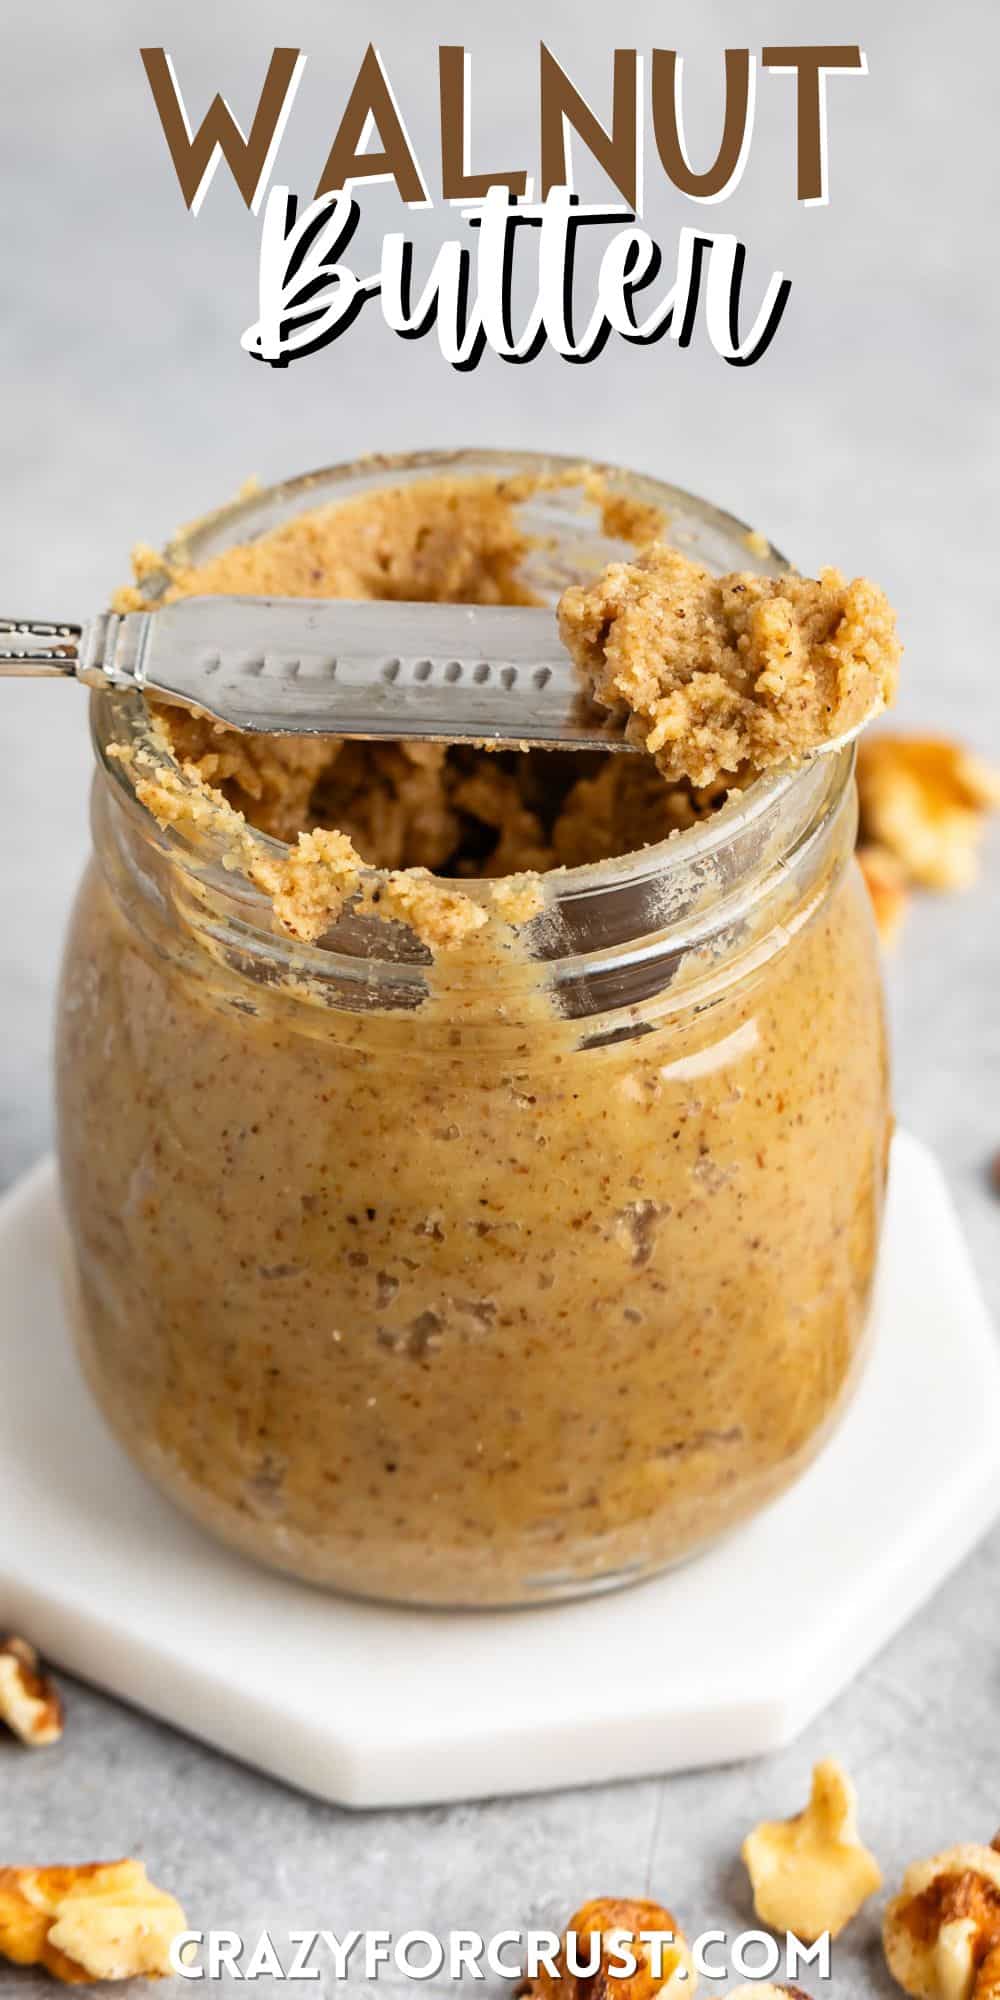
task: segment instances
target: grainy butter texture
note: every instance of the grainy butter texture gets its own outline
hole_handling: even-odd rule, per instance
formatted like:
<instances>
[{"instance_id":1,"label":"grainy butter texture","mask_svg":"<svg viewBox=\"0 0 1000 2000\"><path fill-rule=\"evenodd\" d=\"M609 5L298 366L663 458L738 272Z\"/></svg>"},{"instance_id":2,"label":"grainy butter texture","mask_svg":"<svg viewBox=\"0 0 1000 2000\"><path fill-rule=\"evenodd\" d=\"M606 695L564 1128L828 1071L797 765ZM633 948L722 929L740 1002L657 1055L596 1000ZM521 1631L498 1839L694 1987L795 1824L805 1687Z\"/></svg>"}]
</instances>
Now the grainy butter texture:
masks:
<instances>
[{"instance_id":1,"label":"grainy butter texture","mask_svg":"<svg viewBox=\"0 0 1000 2000\"><path fill-rule=\"evenodd\" d=\"M109 1423L149 1475L213 1531L244 1551L316 1581L385 1598L478 1604L519 1602L652 1571L699 1547L761 1506L803 1468L843 1404L863 1343L881 1208L888 1126L879 978L871 912L850 856L854 823L846 794L804 875L782 868L722 942L699 912L705 942L655 971L627 1007L598 987L573 1019L519 931L551 866L627 850L694 823L719 797L663 778L645 757L576 760L249 740L172 715L169 738L135 774L153 809L191 833L201 813L225 814L236 870L274 869L269 891L285 929L317 938L352 892L387 901L430 941L424 998L393 1008L375 979L353 997L302 978L287 940L261 971L175 879L139 903L140 871L118 867L116 842L145 840L111 794L98 814L99 862L81 891L63 979L59 1064L60 1143L84 1367ZM509 492L434 482L318 512L171 582L172 590L516 598L521 553ZM486 875L499 900L466 894L462 880Z\"/></svg>"},{"instance_id":2,"label":"grainy butter texture","mask_svg":"<svg viewBox=\"0 0 1000 2000\"><path fill-rule=\"evenodd\" d=\"M866 578L848 582L837 570L825 570L818 581L789 575L776 580L741 571L718 579L676 550L656 543L631 563L612 564L593 584L569 588L559 606L560 631L600 704L627 711L631 728L667 779L707 785L727 776L731 781L810 754L817 746L851 731L894 699L900 654L894 615L885 595Z\"/></svg>"},{"instance_id":3,"label":"grainy butter texture","mask_svg":"<svg viewBox=\"0 0 1000 2000\"><path fill-rule=\"evenodd\" d=\"M300 737L248 736L173 707L159 712L159 747L180 764L183 776L152 747L138 772L139 797L162 823L192 827L210 820L206 795L231 813L215 818L237 863L271 897L282 927L305 940L321 936L359 889L363 863L388 871L377 892L380 914L402 919L438 950L459 944L486 921L481 905L426 878L517 877L621 854L691 825L725 799L727 785L668 784L644 758L528 752L490 753L435 744L372 744ZM165 599L214 593L507 603L534 601L519 572L529 547L517 510L531 482L442 479L378 492L303 514L270 534L199 565L171 570ZM611 495L580 474L609 531L622 538L650 535L663 525L651 509ZM515 899L507 885L492 899L495 912L507 922L523 922L537 911L541 897L523 881ZM137 583L116 596L120 611L144 606L143 577L162 566L152 550L138 550ZM233 817L294 846L278 865Z\"/></svg>"}]
</instances>

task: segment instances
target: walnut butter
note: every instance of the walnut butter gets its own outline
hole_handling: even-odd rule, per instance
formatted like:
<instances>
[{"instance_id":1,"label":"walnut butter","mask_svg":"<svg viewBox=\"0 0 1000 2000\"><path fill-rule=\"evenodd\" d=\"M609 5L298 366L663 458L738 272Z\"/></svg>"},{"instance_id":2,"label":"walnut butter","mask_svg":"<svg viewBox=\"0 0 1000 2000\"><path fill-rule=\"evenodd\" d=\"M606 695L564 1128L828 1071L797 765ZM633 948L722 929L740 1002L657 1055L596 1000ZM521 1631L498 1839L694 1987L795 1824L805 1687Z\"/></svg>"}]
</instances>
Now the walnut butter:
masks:
<instances>
[{"instance_id":1,"label":"walnut butter","mask_svg":"<svg viewBox=\"0 0 1000 2000\"><path fill-rule=\"evenodd\" d=\"M799 1475L842 1410L864 1351L889 1131L875 926L853 855L856 814L851 751L759 772L740 606L712 656L731 688L726 737L707 750L705 702L695 704L703 758L513 752L243 737L176 710L151 714L137 697L94 696L95 846L66 949L59 1027L59 1141L79 1345L87 1378L111 1428L145 1472L210 1531L250 1555L321 1584L386 1599L465 1605L523 1603L610 1586L672 1564L751 1515ZM364 463L250 497L193 529L161 559L142 552L126 604L206 592L553 602L592 652L614 631L594 580L659 536L695 567L671 571L671 607L711 599L710 576L744 569L764 610L753 642L782 637L765 662L771 748L782 658L798 698L791 750L803 747L804 646L823 648L826 694L841 654L891 678L896 645L880 594L834 579L778 595L738 524L676 490L610 470L599 479L549 459L483 454Z\"/></svg>"}]
</instances>

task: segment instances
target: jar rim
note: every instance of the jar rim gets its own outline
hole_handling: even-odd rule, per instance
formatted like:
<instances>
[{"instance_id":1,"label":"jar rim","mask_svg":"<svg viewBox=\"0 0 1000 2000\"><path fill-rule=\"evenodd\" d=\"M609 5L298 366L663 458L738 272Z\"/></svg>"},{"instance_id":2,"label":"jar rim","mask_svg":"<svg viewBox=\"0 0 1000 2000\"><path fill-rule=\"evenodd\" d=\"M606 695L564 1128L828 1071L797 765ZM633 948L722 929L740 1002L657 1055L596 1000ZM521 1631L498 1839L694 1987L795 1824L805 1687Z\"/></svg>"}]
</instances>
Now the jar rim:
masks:
<instances>
[{"instance_id":1,"label":"jar rim","mask_svg":"<svg viewBox=\"0 0 1000 2000\"><path fill-rule=\"evenodd\" d=\"M318 469L243 494L180 529L163 550L163 569L144 576L143 592L154 597L166 586L170 568L192 564L235 542L255 539L297 513L421 477L555 478L569 484L573 475L597 475L606 491L658 506L670 520L671 539L704 559L704 541L718 550L742 551L747 570L788 572L788 561L736 516L696 495L645 473L564 454L466 447L369 456ZM540 949L528 955L565 960L566 917L600 915L597 927L604 952L637 944L669 924L680 876L694 880L717 869L725 855L761 849L765 829L784 821L793 842L838 802L854 768L851 748L836 755L765 773L703 820L646 846L591 862L539 872L547 909L527 930L539 933ZM97 762L139 816L139 824L180 864L228 893L242 925L262 926L276 945L267 894L223 866L225 840L209 831L159 827L137 797L129 762L108 754L110 748L141 743L148 730L148 711L142 697L96 692L91 701L92 734ZM399 951L384 948L388 933L402 928L373 917L352 919L347 956L354 957L363 941L362 962L370 978L373 960L392 958L394 972L402 971ZM314 947L294 949L319 962L344 959L343 918ZM488 904L496 878L467 878L455 885L473 900ZM287 853L289 844L254 828L254 842L277 860ZM361 879L374 886L386 871L366 866ZM427 951L418 946L414 973L426 966ZM548 926L548 946L544 919L556 913L563 922Z\"/></svg>"}]
</instances>

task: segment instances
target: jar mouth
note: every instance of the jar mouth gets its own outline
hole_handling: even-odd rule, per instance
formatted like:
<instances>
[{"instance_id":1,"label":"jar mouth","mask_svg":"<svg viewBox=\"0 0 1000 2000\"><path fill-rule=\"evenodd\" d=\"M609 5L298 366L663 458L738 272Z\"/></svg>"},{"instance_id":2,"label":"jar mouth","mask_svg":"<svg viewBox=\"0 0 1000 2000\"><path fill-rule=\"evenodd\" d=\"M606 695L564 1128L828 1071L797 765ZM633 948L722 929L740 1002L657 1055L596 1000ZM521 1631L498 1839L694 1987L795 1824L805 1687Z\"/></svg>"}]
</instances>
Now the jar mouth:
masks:
<instances>
[{"instance_id":1,"label":"jar mouth","mask_svg":"<svg viewBox=\"0 0 1000 2000\"><path fill-rule=\"evenodd\" d=\"M742 791L734 791L704 819L639 848L591 862L556 867L539 872L539 881L556 885L562 899L618 884L624 887L663 872L664 868L707 859L730 842L737 831L750 828L764 816L775 812L794 789L801 790L818 760L797 767L781 766L762 774ZM136 796L130 764L108 754L110 748L149 746L149 713L142 696L101 692L91 695L91 730L96 756L103 770L116 782L152 830L165 835L176 854L220 859L228 844L220 836L173 827L160 828ZM453 884L474 899L486 902L500 877L467 877ZM255 844L279 862L294 844L252 827ZM375 886L388 870L366 864L358 871L363 881ZM172 769L181 770L171 750L157 741L156 757ZM849 749L821 761L831 765L851 759ZM250 885L251 893L265 903L266 897Z\"/></svg>"},{"instance_id":2,"label":"jar mouth","mask_svg":"<svg viewBox=\"0 0 1000 2000\"><path fill-rule=\"evenodd\" d=\"M706 896L730 917L734 900L761 893L761 875L781 864L842 797L854 765L851 748L828 757L767 772L728 799L707 818L651 844L597 861L539 871L544 911L522 928L529 958L578 962L580 954L634 952L705 907ZM196 564L236 543L256 540L296 514L382 488L427 478L553 479L571 493L574 475L598 475L604 492L663 510L672 542L710 568L784 573L790 568L785 558L738 517L683 489L622 467L560 454L466 448L373 456L307 473L237 498L181 529L164 550L164 570L144 577L143 592L154 599L168 582L168 568ZM150 717L143 697L99 692L91 697L91 726L97 760L149 839L228 902L239 925L258 929L319 965L333 957L359 959L371 974L372 959L426 966L429 954L403 926L349 912L312 948L274 935L273 913L266 894L224 865L226 840L208 829L161 828L136 796L130 764L108 750L149 744ZM635 550L602 531L591 534L595 568ZM463 878L452 886L490 910L497 878ZM280 862L290 844L251 828L256 845ZM362 882L375 888L386 872L374 866L362 869ZM160 762L174 763L169 751L157 741Z\"/></svg>"}]
</instances>

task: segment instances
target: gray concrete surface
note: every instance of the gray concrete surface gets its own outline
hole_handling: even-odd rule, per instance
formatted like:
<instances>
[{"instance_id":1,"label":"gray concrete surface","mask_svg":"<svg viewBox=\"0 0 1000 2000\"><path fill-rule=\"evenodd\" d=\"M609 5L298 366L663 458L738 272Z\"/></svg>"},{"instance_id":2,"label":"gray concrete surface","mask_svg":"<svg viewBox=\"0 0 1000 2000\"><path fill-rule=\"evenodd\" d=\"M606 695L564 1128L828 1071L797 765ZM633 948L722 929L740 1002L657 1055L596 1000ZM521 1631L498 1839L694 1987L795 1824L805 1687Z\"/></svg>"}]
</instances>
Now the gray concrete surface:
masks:
<instances>
[{"instance_id":1,"label":"gray concrete surface","mask_svg":"<svg viewBox=\"0 0 1000 2000\"><path fill-rule=\"evenodd\" d=\"M805 567L827 559L877 574L898 602L907 644L904 719L968 732L985 751L1000 752L995 626L998 291L984 234L1000 24L980 0L956 0L947 13L888 0L676 1L668 11L639 0L610 19L560 0L500 16L477 0L381 5L127 0L103 10L41 0L5 24L1 137L7 200L0 211L2 442L0 602L11 611L71 615L94 608L124 571L133 539L155 540L255 472L265 479L367 450L478 442L540 444L641 465L704 491L761 525ZM433 184L437 43L464 39L473 53L477 158L535 166L535 43L544 35L597 105L605 102L611 42L684 50L693 91L688 130L710 144L722 46L788 39L862 39L872 75L831 84L831 206L803 212L792 200L791 83L762 78L754 152L739 194L707 221L744 235L761 275L780 265L795 281L785 327L759 367L732 372L705 349L615 349L584 370L545 359L515 371L488 357L473 376L452 375L429 342L403 345L376 326L281 374L257 367L241 353L238 334L255 312L255 227L221 173L197 221L184 214L138 61L140 43L166 43L197 115L218 86L241 112L253 99L274 41L298 41L311 57L279 160L279 178L310 192L368 35L377 38ZM913 1853L991 1833L1000 1818L998 1532L796 1747L750 1767L545 1798L356 1817L307 1802L83 1688L69 1688L65 1745L37 1758L0 1745L0 1859L35 1861L135 1852L184 1896L194 1920L237 1928L500 1925L557 1921L590 1891L655 1892L696 1929L748 1920L737 1844L753 1817L797 1806L815 1755L841 1754L861 1785L865 1827L891 1881ZM87 741L74 689L11 685L2 690L0 826L0 1178L10 1181L49 1141L48 1020L62 930L86 846ZM1000 1138L1000 885L994 851L978 892L917 909L891 974L898 1114L943 1160L992 1306L1000 1306L999 1210L986 1169ZM834 1991L845 2000L884 1990L873 1905L834 1953ZM691 213L650 167L647 221L668 246ZM1 2000L42 1990L34 1976L0 1971ZM371 201L372 228L390 226L394 205L385 194Z\"/></svg>"}]
</instances>

